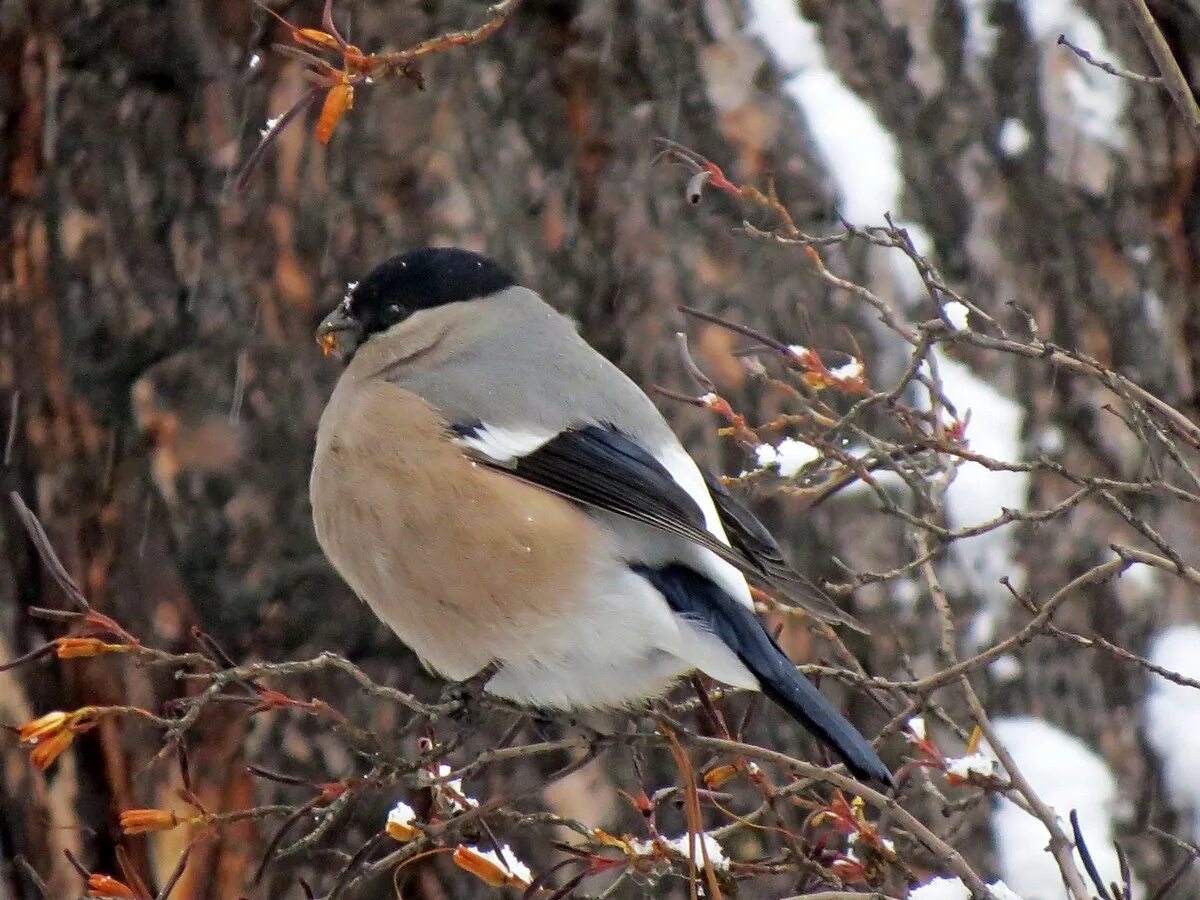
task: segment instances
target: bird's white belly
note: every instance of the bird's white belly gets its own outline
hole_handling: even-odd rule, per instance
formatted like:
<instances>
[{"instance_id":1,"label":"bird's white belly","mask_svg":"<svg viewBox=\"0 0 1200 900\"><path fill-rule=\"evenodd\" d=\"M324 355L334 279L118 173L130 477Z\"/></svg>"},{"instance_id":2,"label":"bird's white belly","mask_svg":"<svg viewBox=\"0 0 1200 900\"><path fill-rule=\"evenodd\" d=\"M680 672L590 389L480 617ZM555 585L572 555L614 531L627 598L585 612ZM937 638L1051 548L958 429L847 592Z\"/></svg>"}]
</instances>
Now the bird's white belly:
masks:
<instances>
[{"instance_id":1,"label":"bird's white belly","mask_svg":"<svg viewBox=\"0 0 1200 900\"><path fill-rule=\"evenodd\" d=\"M677 656L681 641L679 622L648 582L624 566L615 563L602 569L589 583L589 596L575 606L571 619L549 624L526 654L500 659L500 669L487 685L488 692L519 702L546 708L565 709L621 706L662 694L674 679L694 666Z\"/></svg>"},{"instance_id":2,"label":"bird's white belly","mask_svg":"<svg viewBox=\"0 0 1200 900\"><path fill-rule=\"evenodd\" d=\"M623 706L662 695L679 676L698 668L728 684L757 689L757 683L733 652L716 638L675 615L651 584L616 558L608 557L590 583L589 594L571 619L559 622L539 636L538 645L524 656L506 658L486 689L491 693L519 702L546 708L569 709Z\"/></svg>"}]
</instances>

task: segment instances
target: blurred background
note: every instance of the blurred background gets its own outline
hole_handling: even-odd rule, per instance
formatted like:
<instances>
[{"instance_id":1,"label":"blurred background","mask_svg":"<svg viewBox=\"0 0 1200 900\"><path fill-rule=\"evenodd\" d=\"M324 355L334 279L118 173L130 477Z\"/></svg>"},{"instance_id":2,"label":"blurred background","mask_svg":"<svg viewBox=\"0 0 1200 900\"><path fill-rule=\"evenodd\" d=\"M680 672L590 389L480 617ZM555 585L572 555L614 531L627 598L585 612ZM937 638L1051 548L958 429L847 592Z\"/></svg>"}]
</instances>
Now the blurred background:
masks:
<instances>
[{"instance_id":1,"label":"blurred background","mask_svg":"<svg viewBox=\"0 0 1200 900\"><path fill-rule=\"evenodd\" d=\"M686 170L656 157L668 137L713 159L738 183L773 184L802 232L826 234L895 217L951 285L992 315L1035 321L1043 338L1086 351L1194 418L1199 354L1197 153L1163 89L1101 73L1055 42L1060 34L1120 67L1155 72L1120 0L530 0L489 41L429 58L424 91L398 79L363 90L325 148L311 138L311 119L286 130L241 194L232 181L263 127L306 90L300 64L270 50L288 31L247 0L0 0L0 482L37 512L63 562L95 605L152 646L184 652L198 624L236 660L306 658L333 648L384 682L436 697L411 655L349 592L317 550L306 486L316 422L339 371L313 344L313 328L352 282L388 256L419 245L452 244L488 252L579 323L585 336L640 383L691 392L672 337L687 324L695 358L739 410L762 422L783 402L748 376L728 331L682 320L681 302L744 322L787 342L857 354L877 385L896 380L908 356L869 306L820 282L797 249L750 238L739 226L773 224L713 190L695 207L685 197ZM80 893L62 848L109 872L122 842L150 880L162 883L187 837L122 838L115 820L120 808L171 806L180 781L151 728L105 720L42 775L12 735L0 736L0 899L38 896L11 860L22 853L60 898ZM1106 656L1040 639L976 684L994 715L1032 716L1084 742L1115 773L1114 819L1142 879L1160 871L1173 848L1147 831L1149 822L1192 839L1185 803L1166 789L1140 723L1146 677ZM1086 473L1129 475L1147 462L1100 390L1018 357L969 351L947 359L946 393L971 410L982 451L1015 461L1047 453ZM997 581L1006 573L1038 595L1096 564L1126 523L1081 506L1045 529L1026 522L983 549L941 561L968 653L1027 620ZM203 718L189 740L194 788L211 809L236 809L289 791L249 776L246 762L323 781L353 773L357 761L308 718L227 708ZM757 490L753 504L813 577L838 576L834 555L856 570L886 570L913 555L901 524L861 491L809 510L804 491ZM18 724L49 710L118 702L155 707L186 690L165 671L108 660L48 660L0 674L0 723ZM1095 586L1055 621L1142 653L1158 631L1196 618L1195 587L1148 572ZM868 671L892 677L935 670L940 625L919 584L904 578L864 587L846 601L876 636L852 645ZM321 872L320 856L291 863L254 890L247 885L270 831L247 823L199 846L175 898L300 897L296 872ZM61 633L27 614L28 605L65 607L7 500L0 507L0 663ZM397 48L483 20L487 5L461 0L338 0L338 22L363 49ZM910 261L898 252L849 241L825 252L831 270L870 287L914 323L936 314ZM559 783L541 802L618 832L638 819L616 790L630 771L618 758ZM956 483L959 507L982 522L1007 505L1049 506L1065 497L1063 484L1040 475L979 472ZM753 464L700 409L661 403L694 455L715 470L735 474ZM495 891L435 859L406 871L405 897L464 899ZM1186 76L1200 63L1200 9L1193 3L1150 3ZM1200 515L1141 495L1135 512L1193 560ZM329 674L307 687L385 735L396 716ZM953 840L985 875L1001 867L985 804L963 819ZM763 744L814 759L811 741L771 710L757 721ZM859 693L828 687L869 735L887 718ZM351 815L347 834L369 836L392 803L382 797ZM296 25L317 26L319 2L269 2ZM783 643L798 661L820 654L805 629L789 624ZM744 897L785 897L795 887L784 878L747 885ZM531 763L507 773L512 785L535 786L544 773ZM686 897L679 881L644 888L645 896ZM528 862L549 858L522 844Z\"/></svg>"}]
</instances>

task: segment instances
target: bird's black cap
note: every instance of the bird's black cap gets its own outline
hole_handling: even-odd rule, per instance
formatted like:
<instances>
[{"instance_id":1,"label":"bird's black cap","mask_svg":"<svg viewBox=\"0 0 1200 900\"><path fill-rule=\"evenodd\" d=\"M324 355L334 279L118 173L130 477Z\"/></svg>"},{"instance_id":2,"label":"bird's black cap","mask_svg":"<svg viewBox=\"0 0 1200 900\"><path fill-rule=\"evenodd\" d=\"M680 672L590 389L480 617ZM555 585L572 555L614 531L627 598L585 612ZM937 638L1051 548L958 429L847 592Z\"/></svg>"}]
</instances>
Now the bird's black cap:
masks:
<instances>
[{"instance_id":1,"label":"bird's black cap","mask_svg":"<svg viewBox=\"0 0 1200 900\"><path fill-rule=\"evenodd\" d=\"M396 256L378 266L349 291L346 299L348 312L362 327L364 339L393 325L420 310L484 297L515 285L516 281L504 268L485 256L459 248L422 248Z\"/></svg>"},{"instance_id":2,"label":"bird's black cap","mask_svg":"<svg viewBox=\"0 0 1200 900\"><path fill-rule=\"evenodd\" d=\"M347 363L361 344L375 334L385 331L418 311L484 297L514 286L516 282L512 275L492 260L480 254L457 248L423 248L396 256L377 267L360 282L351 285L343 302L324 319L317 331L316 339L327 355L335 354Z\"/></svg>"}]
</instances>

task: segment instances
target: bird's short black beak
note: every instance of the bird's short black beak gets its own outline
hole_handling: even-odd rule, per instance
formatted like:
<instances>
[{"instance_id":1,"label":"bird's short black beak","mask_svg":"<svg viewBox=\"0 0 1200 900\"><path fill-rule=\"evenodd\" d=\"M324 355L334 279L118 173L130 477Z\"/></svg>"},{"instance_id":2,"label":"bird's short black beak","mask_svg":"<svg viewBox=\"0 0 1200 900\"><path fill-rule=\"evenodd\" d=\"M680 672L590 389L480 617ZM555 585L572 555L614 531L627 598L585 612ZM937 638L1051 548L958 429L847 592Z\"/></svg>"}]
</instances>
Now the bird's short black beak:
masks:
<instances>
[{"instance_id":1,"label":"bird's short black beak","mask_svg":"<svg viewBox=\"0 0 1200 900\"><path fill-rule=\"evenodd\" d=\"M363 330L361 323L351 315L344 305L340 305L321 322L316 332L316 340L326 356L335 355L343 362L348 362L362 342Z\"/></svg>"}]
</instances>

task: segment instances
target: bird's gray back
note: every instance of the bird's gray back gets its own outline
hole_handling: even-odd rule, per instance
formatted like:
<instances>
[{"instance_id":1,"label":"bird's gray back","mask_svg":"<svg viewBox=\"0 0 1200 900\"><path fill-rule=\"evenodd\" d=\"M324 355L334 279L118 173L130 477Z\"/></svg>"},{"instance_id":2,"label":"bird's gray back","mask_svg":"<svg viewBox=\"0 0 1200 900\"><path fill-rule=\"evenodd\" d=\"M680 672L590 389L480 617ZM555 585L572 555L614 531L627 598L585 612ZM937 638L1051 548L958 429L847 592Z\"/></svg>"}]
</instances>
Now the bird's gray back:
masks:
<instances>
[{"instance_id":1,"label":"bird's gray back","mask_svg":"<svg viewBox=\"0 0 1200 900\"><path fill-rule=\"evenodd\" d=\"M421 396L451 422L481 421L496 427L550 435L574 425L611 424L634 439L654 448L677 444L675 436L649 398L627 376L583 340L572 322L526 288L514 287L486 300L474 301L470 315L457 314L436 352L390 371L389 380Z\"/></svg>"}]
</instances>

